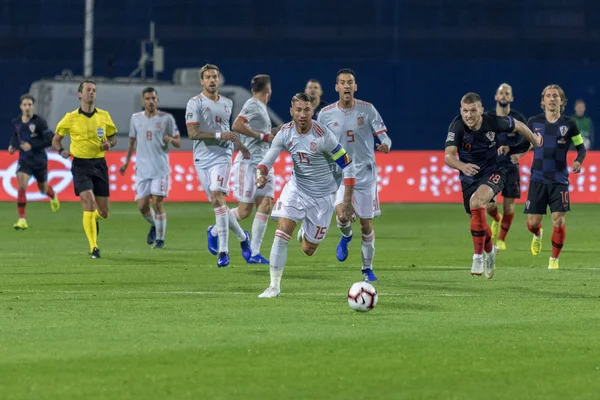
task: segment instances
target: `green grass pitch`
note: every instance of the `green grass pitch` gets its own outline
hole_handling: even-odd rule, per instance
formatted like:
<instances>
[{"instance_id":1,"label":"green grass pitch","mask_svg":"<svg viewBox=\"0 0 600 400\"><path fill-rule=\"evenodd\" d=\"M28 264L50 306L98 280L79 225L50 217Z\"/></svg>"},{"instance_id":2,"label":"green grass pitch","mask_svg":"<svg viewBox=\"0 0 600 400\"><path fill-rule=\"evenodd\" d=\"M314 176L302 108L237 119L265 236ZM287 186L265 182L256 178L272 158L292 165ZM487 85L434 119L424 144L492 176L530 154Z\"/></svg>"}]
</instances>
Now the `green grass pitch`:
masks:
<instances>
[{"instance_id":1,"label":"green grass pitch","mask_svg":"<svg viewBox=\"0 0 600 400\"><path fill-rule=\"evenodd\" d=\"M63 204L59 213L51 214L48 203L30 203L27 207L29 231L13 231L12 224L17 220L15 203L0 203L0 399L468 399L596 399L600 397L600 205L575 205L566 218L567 236L558 271L547 270L552 222L546 217L543 254L534 258L529 251L530 238L520 206L507 241L508 249L498 255L496 276L491 280L470 277L472 246L468 222L461 205L383 205L383 216L375 221L376 241L375 269L378 277L379 305L366 314L353 312L346 303L346 290L360 278L360 239L352 241L350 258L344 263L336 262L335 251L339 235L333 223L327 238L313 257L304 256L295 240L290 243L280 299L257 299L269 283L268 266L245 265L234 238L230 238L231 266L220 270L206 248L206 228L215 218L209 205L167 203L168 223L165 250L151 250L145 242L148 226L132 203L111 205L111 217L102 223L99 241L103 259L89 259L79 204ZM269 256L275 225L271 220L261 253ZM250 230L251 219L241 224Z\"/></svg>"}]
</instances>

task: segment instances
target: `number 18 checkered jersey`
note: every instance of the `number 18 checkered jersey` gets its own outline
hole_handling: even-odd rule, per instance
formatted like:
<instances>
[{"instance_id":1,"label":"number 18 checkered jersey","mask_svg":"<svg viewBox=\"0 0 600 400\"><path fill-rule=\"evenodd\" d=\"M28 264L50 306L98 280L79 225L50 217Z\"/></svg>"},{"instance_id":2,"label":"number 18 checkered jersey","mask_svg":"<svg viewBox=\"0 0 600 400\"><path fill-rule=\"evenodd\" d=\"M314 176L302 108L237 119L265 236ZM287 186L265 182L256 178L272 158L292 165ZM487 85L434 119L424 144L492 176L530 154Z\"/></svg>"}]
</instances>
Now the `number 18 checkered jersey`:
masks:
<instances>
[{"instance_id":1,"label":"number 18 checkered jersey","mask_svg":"<svg viewBox=\"0 0 600 400\"><path fill-rule=\"evenodd\" d=\"M267 154L258 167L270 170L282 150L287 150L293 158L293 173L290 181L306 196L321 198L328 196L337 191L341 181L341 176L337 180L336 163L342 167L350 164L351 159L334 135L327 127L313 120L311 129L305 134L298 133L293 122L284 125L275 137Z\"/></svg>"},{"instance_id":2,"label":"number 18 checkered jersey","mask_svg":"<svg viewBox=\"0 0 600 400\"><path fill-rule=\"evenodd\" d=\"M367 189L377 182L377 171L374 150L374 137L387 131L385 124L375 107L370 103L356 99L353 109L342 109L337 102L322 109L318 117L318 122L322 123L334 133L338 140L345 148L355 164L356 174L356 189Z\"/></svg>"}]
</instances>

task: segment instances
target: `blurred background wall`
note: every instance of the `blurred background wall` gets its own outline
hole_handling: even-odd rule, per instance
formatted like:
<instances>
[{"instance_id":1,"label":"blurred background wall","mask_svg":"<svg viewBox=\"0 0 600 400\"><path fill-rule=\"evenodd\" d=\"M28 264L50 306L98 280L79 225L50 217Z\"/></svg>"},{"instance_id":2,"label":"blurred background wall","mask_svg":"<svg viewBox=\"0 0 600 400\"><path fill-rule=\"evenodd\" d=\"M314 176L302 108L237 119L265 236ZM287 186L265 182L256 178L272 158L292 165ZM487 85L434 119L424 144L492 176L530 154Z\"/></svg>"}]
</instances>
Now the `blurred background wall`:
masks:
<instances>
[{"instance_id":1,"label":"blurred background wall","mask_svg":"<svg viewBox=\"0 0 600 400\"><path fill-rule=\"evenodd\" d=\"M335 1L232 0L210 1L174 0L95 0L94 76L127 76L136 68L140 53L140 41L148 37L148 23L155 20L157 38L165 50L165 70L158 79L171 80L174 68L201 67L206 61L220 65L228 84L248 86L252 75L266 72L272 76L274 93L270 106L285 119L288 114L289 100L295 92L302 91L308 78L317 78L323 83L324 101L333 102L338 98L333 89L336 71L343 66L356 70L359 89L357 97L374 103L387 123L396 149L438 149L443 147L448 124L458 112L460 97L467 91L477 91L483 98L486 109L494 107L494 93L499 84L506 81L513 86L515 99L513 107L528 116L538 114L541 89L549 83L558 83L564 88L570 101L566 112L572 113L575 98L586 99L590 116L597 119L600 115L597 89L600 69L600 0L549 0L499 1L477 0L357 0ZM0 0L0 73L1 79L0 114L2 149L7 146L11 118L19 113L18 99L35 80L60 74L65 68L78 75L83 73L84 0ZM102 89L99 85L97 97L102 98Z\"/></svg>"}]
</instances>

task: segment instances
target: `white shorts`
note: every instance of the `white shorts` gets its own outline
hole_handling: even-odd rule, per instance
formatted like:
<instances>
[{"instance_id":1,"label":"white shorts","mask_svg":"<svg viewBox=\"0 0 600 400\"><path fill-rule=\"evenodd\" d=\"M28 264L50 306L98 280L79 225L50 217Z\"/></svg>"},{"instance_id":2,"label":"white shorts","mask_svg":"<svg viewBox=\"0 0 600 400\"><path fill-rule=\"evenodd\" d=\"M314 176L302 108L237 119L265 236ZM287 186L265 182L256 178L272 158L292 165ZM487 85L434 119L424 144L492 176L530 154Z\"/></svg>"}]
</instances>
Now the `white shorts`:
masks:
<instances>
[{"instance_id":1,"label":"white shorts","mask_svg":"<svg viewBox=\"0 0 600 400\"><path fill-rule=\"evenodd\" d=\"M136 180L136 190L135 201L152 195L166 197L168 196L170 185L170 180L168 175L158 179L154 179Z\"/></svg>"},{"instance_id":2,"label":"white shorts","mask_svg":"<svg viewBox=\"0 0 600 400\"><path fill-rule=\"evenodd\" d=\"M256 181L256 172L257 164L248 161L236 161L233 165L233 195L239 202L248 203L254 203L255 197L264 196L274 198L274 192L275 178L273 169L270 170L267 179L267 183L264 188L257 188L255 183Z\"/></svg>"},{"instance_id":3,"label":"white shorts","mask_svg":"<svg viewBox=\"0 0 600 400\"><path fill-rule=\"evenodd\" d=\"M305 233L305 238L310 242L317 244L324 240L331 221L332 216L335 209L333 205L333 195L317 198L307 196L300 193L293 183L288 182L285 186L279 198L275 204L272 211L271 216L275 218L286 218L297 222L303 218L302 227Z\"/></svg>"},{"instance_id":4,"label":"white shorts","mask_svg":"<svg viewBox=\"0 0 600 400\"><path fill-rule=\"evenodd\" d=\"M229 192L229 184L231 164L217 164L209 168L203 169L195 165L197 175L203 189L211 201L210 192L222 192L227 196Z\"/></svg>"},{"instance_id":5,"label":"white shorts","mask_svg":"<svg viewBox=\"0 0 600 400\"><path fill-rule=\"evenodd\" d=\"M364 219L371 219L381 214L376 182L369 189L361 189L355 188L353 196L353 204L357 217ZM345 188L344 184L342 183L336 192L335 207L343 203Z\"/></svg>"}]
</instances>

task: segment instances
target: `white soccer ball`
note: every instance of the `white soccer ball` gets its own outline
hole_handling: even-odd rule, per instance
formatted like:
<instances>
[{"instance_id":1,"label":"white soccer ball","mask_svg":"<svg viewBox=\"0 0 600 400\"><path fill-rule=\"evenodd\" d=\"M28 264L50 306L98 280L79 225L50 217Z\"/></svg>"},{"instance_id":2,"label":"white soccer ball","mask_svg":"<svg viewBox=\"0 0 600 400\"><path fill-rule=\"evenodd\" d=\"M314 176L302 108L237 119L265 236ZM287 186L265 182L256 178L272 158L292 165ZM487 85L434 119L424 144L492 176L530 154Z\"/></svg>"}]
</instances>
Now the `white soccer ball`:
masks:
<instances>
[{"instance_id":1,"label":"white soccer ball","mask_svg":"<svg viewBox=\"0 0 600 400\"><path fill-rule=\"evenodd\" d=\"M348 303L351 308L356 311L363 312L367 312L374 308L377 303L378 299L378 295L376 290L373 285L366 282L358 282L354 283L348 291Z\"/></svg>"}]
</instances>

